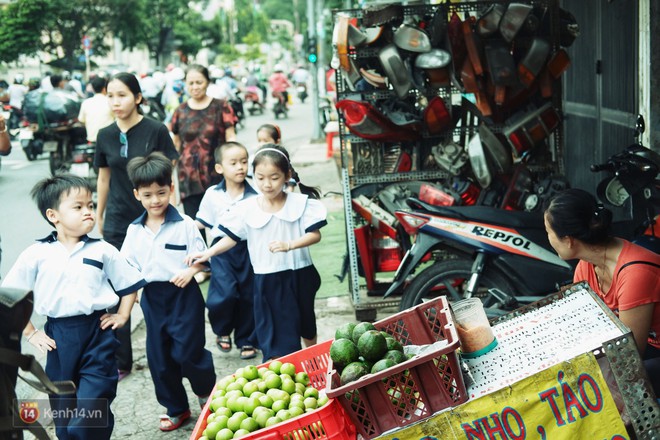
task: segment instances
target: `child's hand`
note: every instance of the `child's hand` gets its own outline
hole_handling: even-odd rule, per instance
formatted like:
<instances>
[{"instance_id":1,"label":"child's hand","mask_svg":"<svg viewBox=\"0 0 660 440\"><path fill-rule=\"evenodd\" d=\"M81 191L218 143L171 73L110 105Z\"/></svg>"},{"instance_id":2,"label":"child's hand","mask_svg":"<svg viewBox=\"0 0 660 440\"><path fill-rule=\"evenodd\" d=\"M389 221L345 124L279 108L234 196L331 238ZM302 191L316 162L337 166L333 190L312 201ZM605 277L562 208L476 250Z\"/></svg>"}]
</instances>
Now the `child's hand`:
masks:
<instances>
[{"instance_id":1,"label":"child's hand","mask_svg":"<svg viewBox=\"0 0 660 440\"><path fill-rule=\"evenodd\" d=\"M185 257L184 261L186 265L191 266L195 264L207 262L210 258L210 254L209 256L206 252L197 252L199 253L190 254Z\"/></svg>"},{"instance_id":2,"label":"child's hand","mask_svg":"<svg viewBox=\"0 0 660 440\"><path fill-rule=\"evenodd\" d=\"M194 275L197 271L190 268L189 269L185 269L174 275L169 281L179 288L185 287L190 282Z\"/></svg>"},{"instance_id":3,"label":"child's hand","mask_svg":"<svg viewBox=\"0 0 660 440\"><path fill-rule=\"evenodd\" d=\"M277 241L273 241L269 243L269 249L271 253L280 252L287 252L291 250L291 246L290 242Z\"/></svg>"},{"instance_id":4,"label":"child's hand","mask_svg":"<svg viewBox=\"0 0 660 440\"><path fill-rule=\"evenodd\" d=\"M28 342L34 346L38 349L43 353L46 353L46 351L51 351L57 348L55 341L51 338L44 332L40 330L36 330L31 336L27 338Z\"/></svg>"},{"instance_id":5,"label":"child's hand","mask_svg":"<svg viewBox=\"0 0 660 440\"><path fill-rule=\"evenodd\" d=\"M100 316L101 324L101 329L105 330L109 327L114 330L123 327L128 320L128 317L120 314L113 314L107 313Z\"/></svg>"}]
</instances>

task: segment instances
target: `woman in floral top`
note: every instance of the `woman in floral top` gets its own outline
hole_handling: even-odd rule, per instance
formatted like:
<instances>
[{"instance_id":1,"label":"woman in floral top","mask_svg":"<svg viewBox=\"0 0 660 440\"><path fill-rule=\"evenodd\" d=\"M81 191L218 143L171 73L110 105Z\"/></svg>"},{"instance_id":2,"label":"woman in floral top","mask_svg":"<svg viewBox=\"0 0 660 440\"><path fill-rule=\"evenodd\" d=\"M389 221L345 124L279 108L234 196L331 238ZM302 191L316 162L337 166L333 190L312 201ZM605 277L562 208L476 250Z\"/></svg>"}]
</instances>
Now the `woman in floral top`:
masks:
<instances>
[{"instance_id":1,"label":"woman in floral top","mask_svg":"<svg viewBox=\"0 0 660 440\"><path fill-rule=\"evenodd\" d=\"M202 198L207 188L212 185L217 183L219 176L215 171L214 150L225 142L235 140L235 116L231 108L225 101L212 98L206 93L210 80L207 68L200 65L190 65L186 75L186 83L189 99L178 107L172 117L170 129L174 135L174 143L180 153L180 159L178 165L179 191L185 214L195 219Z\"/></svg>"}]
</instances>

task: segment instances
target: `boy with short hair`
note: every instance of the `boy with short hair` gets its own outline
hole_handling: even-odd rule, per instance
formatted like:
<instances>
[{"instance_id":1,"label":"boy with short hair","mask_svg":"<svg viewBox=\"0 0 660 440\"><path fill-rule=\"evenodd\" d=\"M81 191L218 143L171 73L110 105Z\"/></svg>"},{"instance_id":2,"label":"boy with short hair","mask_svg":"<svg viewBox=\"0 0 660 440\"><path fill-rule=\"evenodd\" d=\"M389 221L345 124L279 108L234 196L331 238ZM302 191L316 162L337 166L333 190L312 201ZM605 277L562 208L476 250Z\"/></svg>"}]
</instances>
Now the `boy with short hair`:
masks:
<instances>
[{"instance_id":1,"label":"boy with short hair","mask_svg":"<svg viewBox=\"0 0 660 440\"><path fill-rule=\"evenodd\" d=\"M233 330L235 343L240 352L240 358L246 360L256 357L256 337L255 332L253 283L254 273L249 257L246 240L242 241L226 253L210 258L211 276L206 303L210 324L216 336L216 344L221 351L226 353L232 350L232 341L230 335ZM248 150L239 142L228 142L217 147L214 153L216 173L223 175L223 179L219 184L212 186L206 190L196 216L196 222L199 228L208 227L214 244L227 234L218 228L223 214L234 205L240 201L258 194L245 180L248 172Z\"/></svg>"},{"instance_id":2,"label":"boy with short hair","mask_svg":"<svg viewBox=\"0 0 660 440\"><path fill-rule=\"evenodd\" d=\"M43 331L35 328L30 321L22 332L28 341L43 352L47 351L46 373L52 381L73 381L77 388L76 395L50 397L52 408L63 414L84 414L80 409L89 408L107 410L107 425L92 427L93 421L80 418L59 418L55 421L57 438L110 439L115 420L109 406L116 395L118 376L114 354L117 344L113 330L124 326L130 314L139 288L146 284L141 274L127 262L113 246L99 239L90 238L87 234L93 230L95 223L94 205L92 201L92 189L85 179L72 175L64 174L43 179L36 184L31 192L42 215L57 230L23 251L3 281L2 286L34 290L34 311L48 318ZM106 313L107 309L120 302L118 314Z\"/></svg>"},{"instance_id":3,"label":"boy with short hair","mask_svg":"<svg viewBox=\"0 0 660 440\"><path fill-rule=\"evenodd\" d=\"M194 221L189 217L178 212L169 202L173 190L172 177L172 161L160 153L155 152L143 157L137 157L130 160L127 167L128 174L134 188L134 195L142 204L146 211L129 226L121 251L131 264L139 269L147 282L140 301L147 328L146 352L158 402L167 409L167 414L160 416L160 431L171 431L180 427L191 415L187 395L182 382L184 376L188 379L202 407L213 388L216 378L211 354L205 347L204 300L194 275L205 267L201 264L188 267L184 262L184 258L191 249L202 250L207 248Z\"/></svg>"}]
</instances>

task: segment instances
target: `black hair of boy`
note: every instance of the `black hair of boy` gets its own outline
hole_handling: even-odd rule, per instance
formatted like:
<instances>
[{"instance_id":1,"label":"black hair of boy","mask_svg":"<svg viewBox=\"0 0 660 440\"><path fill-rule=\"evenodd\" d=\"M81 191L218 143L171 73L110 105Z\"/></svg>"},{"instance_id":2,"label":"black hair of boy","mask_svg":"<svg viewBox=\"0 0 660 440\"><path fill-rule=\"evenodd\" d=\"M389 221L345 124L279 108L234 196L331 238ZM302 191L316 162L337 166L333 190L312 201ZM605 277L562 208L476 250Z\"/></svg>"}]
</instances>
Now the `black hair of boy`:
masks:
<instances>
[{"instance_id":1,"label":"black hair of boy","mask_svg":"<svg viewBox=\"0 0 660 440\"><path fill-rule=\"evenodd\" d=\"M238 142L233 141L229 141L217 147L214 152L214 159L216 164L222 164L223 153L229 149L234 147L241 148L247 153L247 149L245 146Z\"/></svg>"},{"instance_id":2,"label":"black hair of boy","mask_svg":"<svg viewBox=\"0 0 660 440\"><path fill-rule=\"evenodd\" d=\"M40 180L35 184L30 193L44 219L50 224L54 226L48 219L46 213L48 209L58 210L63 197L68 195L73 191L81 191L93 194L93 189L90 183L84 178L70 174L58 174Z\"/></svg>"},{"instance_id":3,"label":"black hair of boy","mask_svg":"<svg viewBox=\"0 0 660 440\"><path fill-rule=\"evenodd\" d=\"M171 186L172 182L172 178L173 166L171 161L163 154L159 152L153 152L143 157L136 157L130 160L127 165L127 172L134 189L138 190L143 187L147 187L155 183L161 186Z\"/></svg>"}]
</instances>

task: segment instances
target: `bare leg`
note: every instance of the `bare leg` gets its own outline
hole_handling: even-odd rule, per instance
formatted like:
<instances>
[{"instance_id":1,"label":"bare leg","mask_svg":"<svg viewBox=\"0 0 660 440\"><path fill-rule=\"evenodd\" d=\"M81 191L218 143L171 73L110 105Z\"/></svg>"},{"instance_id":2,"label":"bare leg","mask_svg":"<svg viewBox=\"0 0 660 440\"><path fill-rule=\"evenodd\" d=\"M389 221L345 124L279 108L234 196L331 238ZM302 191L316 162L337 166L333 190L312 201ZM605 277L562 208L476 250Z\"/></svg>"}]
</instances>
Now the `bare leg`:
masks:
<instances>
[{"instance_id":1,"label":"bare leg","mask_svg":"<svg viewBox=\"0 0 660 440\"><path fill-rule=\"evenodd\" d=\"M308 339L303 337L303 343L305 347L306 348L315 345L317 342L317 335L315 335L312 339Z\"/></svg>"}]
</instances>

